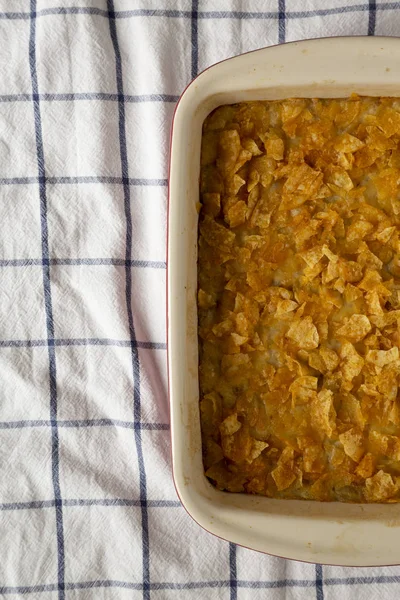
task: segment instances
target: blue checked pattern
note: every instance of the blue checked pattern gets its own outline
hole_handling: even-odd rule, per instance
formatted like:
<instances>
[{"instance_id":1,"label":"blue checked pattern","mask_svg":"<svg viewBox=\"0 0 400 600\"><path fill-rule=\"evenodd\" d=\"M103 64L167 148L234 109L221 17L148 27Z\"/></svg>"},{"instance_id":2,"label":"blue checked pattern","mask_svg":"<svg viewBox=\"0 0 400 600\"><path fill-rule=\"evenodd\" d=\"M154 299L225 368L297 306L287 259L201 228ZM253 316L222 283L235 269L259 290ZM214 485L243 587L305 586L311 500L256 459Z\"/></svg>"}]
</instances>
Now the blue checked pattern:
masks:
<instances>
[{"instance_id":1,"label":"blue checked pattern","mask_svg":"<svg viewBox=\"0 0 400 600\"><path fill-rule=\"evenodd\" d=\"M93 0L0 0L0 226L0 375L0 597L60 600L170 600L202 598L221 600L303 600L392 599L400 594L400 568L358 569L309 565L261 555L220 540L201 530L182 509L171 482L165 359L165 242L168 138L174 106L186 84L201 70L218 60L266 45L304 38L337 35L400 35L400 2L341 0Z\"/></svg>"}]
</instances>

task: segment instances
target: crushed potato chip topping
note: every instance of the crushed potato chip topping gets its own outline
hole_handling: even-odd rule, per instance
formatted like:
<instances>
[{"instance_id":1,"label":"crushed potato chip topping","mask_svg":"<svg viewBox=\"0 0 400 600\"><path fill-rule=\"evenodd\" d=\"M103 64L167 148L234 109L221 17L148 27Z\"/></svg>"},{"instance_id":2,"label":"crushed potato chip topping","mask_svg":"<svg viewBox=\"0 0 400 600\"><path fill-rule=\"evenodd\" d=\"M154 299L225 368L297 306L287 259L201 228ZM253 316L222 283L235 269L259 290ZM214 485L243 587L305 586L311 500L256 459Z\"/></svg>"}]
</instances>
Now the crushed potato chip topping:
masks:
<instances>
[{"instance_id":1,"label":"crushed potato chip topping","mask_svg":"<svg viewBox=\"0 0 400 600\"><path fill-rule=\"evenodd\" d=\"M400 502L400 399L398 391L400 368L400 99L390 98L364 98L354 95L347 99L294 99L282 101L244 103L217 108L204 122L201 155L198 285L200 402L204 465L207 477L221 490L259 494L270 497L352 502Z\"/></svg>"}]
</instances>

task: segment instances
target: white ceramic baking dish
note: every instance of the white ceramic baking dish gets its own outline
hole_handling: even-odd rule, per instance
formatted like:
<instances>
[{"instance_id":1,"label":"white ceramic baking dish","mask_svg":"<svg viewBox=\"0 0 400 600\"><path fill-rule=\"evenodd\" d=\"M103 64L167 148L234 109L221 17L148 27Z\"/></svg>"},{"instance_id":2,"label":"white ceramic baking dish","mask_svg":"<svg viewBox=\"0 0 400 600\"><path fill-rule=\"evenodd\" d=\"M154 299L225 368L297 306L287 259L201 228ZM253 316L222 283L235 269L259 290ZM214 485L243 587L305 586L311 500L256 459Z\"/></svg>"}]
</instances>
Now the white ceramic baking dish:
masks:
<instances>
[{"instance_id":1,"label":"white ceramic baking dish","mask_svg":"<svg viewBox=\"0 0 400 600\"><path fill-rule=\"evenodd\" d=\"M241 101L282 99L290 97L345 97L354 92L363 95L400 96L400 38L347 37L303 41L262 49L227 60L206 70L189 85L177 105L172 131L169 198L168 269L168 359L172 438L173 469L176 489L185 508L197 523L213 534L256 550L293 559L338 565L390 565L400 563L400 505L363 505L267 499L262 497L217 491L203 475L199 413L197 320L196 299L197 273L197 212L201 130L204 119L217 106Z\"/></svg>"}]
</instances>

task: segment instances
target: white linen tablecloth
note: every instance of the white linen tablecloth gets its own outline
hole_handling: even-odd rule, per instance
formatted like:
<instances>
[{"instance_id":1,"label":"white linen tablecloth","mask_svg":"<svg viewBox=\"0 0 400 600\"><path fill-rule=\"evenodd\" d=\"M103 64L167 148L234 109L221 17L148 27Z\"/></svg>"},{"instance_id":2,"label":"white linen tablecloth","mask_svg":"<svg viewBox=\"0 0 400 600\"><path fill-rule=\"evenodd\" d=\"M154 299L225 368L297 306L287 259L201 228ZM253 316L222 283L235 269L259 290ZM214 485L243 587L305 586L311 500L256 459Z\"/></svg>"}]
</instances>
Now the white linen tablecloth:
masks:
<instances>
[{"instance_id":1,"label":"white linen tablecloth","mask_svg":"<svg viewBox=\"0 0 400 600\"><path fill-rule=\"evenodd\" d=\"M292 599L301 600L392 599L400 596L400 568L351 569L304 564L258 554L221 541L199 528L179 505L171 479L166 374L165 298L165 252L168 142L174 105L186 84L201 70L218 60L263 46L296 39L337 35L400 35L400 2L345 0L0 0L0 597L45 600L231 600Z\"/></svg>"}]
</instances>

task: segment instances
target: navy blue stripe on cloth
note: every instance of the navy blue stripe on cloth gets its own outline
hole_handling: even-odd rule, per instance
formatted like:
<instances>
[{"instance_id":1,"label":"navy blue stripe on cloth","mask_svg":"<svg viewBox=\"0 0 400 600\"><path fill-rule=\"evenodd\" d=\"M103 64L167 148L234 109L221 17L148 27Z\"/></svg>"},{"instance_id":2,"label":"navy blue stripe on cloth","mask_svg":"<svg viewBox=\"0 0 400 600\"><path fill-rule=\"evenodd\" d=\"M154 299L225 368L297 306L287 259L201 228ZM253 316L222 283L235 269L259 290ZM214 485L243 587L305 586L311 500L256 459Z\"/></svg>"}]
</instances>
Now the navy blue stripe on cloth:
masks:
<instances>
[{"instance_id":1,"label":"navy blue stripe on cloth","mask_svg":"<svg viewBox=\"0 0 400 600\"><path fill-rule=\"evenodd\" d=\"M166 344L161 342L153 342L133 340L118 340L106 338L84 338L58 339L50 338L52 339L42 340L38 339L34 340L0 340L0 348L21 347L37 347L52 346L56 347L63 346L106 346L127 347L154 350L166 350Z\"/></svg>"},{"instance_id":2,"label":"navy blue stripe on cloth","mask_svg":"<svg viewBox=\"0 0 400 600\"><path fill-rule=\"evenodd\" d=\"M93 7L72 7L55 7L39 10L35 13L37 17L41 17L57 15L88 15L99 16L109 18L109 11ZM152 16L176 18L185 17L190 13L189 11L175 10L169 10L133 9L135 10L117 11L113 11L113 18L120 18L143 17ZM29 20L30 16L28 12L0 12L0 19L13 20Z\"/></svg>"},{"instance_id":3,"label":"navy blue stripe on cloth","mask_svg":"<svg viewBox=\"0 0 400 600\"><path fill-rule=\"evenodd\" d=\"M237 600L237 548L235 544L229 542L229 556L230 578L230 600Z\"/></svg>"},{"instance_id":4,"label":"navy blue stripe on cloth","mask_svg":"<svg viewBox=\"0 0 400 600\"><path fill-rule=\"evenodd\" d=\"M349 13L357 13L366 12L370 9L367 4L349 5L345 5L335 8L317 9L306 11L285 11L285 19L290 20L302 19ZM198 19L227 19L250 20L279 20L279 9L278 11L262 12L231 11L207 12L199 12ZM395 2L387 2L376 5L376 11L383 11L398 9L400 8L400 1Z\"/></svg>"},{"instance_id":5,"label":"navy blue stripe on cloth","mask_svg":"<svg viewBox=\"0 0 400 600\"><path fill-rule=\"evenodd\" d=\"M114 0L107 0L110 33L115 55L117 92L120 98L118 105L120 154L123 185L126 226L126 261L131 260L132 250L132 225L131 202L129 179L129 170L126 138L125 105L123 96L124 92L121 55L119 45L114 10ZM148 516L146 503L147 499L147 485L140 428L136 428L134 432L138 459L140 498L144 503L141 508L142 528L142 564L143 600L150 600L150 558L149 539ZM138 352L136 346L132 345L133 398L133 414L135 423L140 423L141 417L140 365ZM125 271L126 277L126 300L130 338L133 343L136 339L132 307L132 270L127 267Z\"/></svg>"},{"instance_id":6,"label":"navy blue stripe on cloth","mask_svg":"<svg viewBox=\"0 0 400 600\"><path fill-rule=\"evenodd\" d=\"M37 95L40 102L69 101L99 100L106 101L120 101L120 96L116 94L97 92L83 92L81 93L45 93ZM129 95L123 94L124 101L128 103L176 103L179 99L179 95L156 94L138 95ZM4 94L0 96L0 103L13 102L27 102L32 101L32 94Z\"/></svg>"},{"instance_id":7,"label":"navy blue stripe on cloth","mask_svg":"<svg viewBox=\"0 0 400 600\"><path fill-rule=\"evenodd\" d=\"M118 427L136 430L137 429L148 431L159 431L164 430L168 431L170 429L170 425L166 423L149 423L135 422L112 419L88 419L84 420L57 420L58 427L75 428L102 427ZM48 420L21 420L17 421L0 421L0 430L5 429L15 429L28 428L47 427L52 426L52 421Z\"/></svg>"},{"instance_id":8,"label":"navy blue stripe on cloth","mask_svg":"<svg viewBox=\"0 0 400 600\"><path fill-rule=\"evenodd\" d=\"M139 17L154 16L174 18L187 17L188 11L179 10L157 9L154 10L150 9L132 9L134 10L118 11L113 10L113 18L124 18ZM106 17L110 16L108 11L97 8L83 7L53 7L55 8L44 9L40 11L40 16L43 16L59 14L88 14Z\"/></svg>"},{"instance_id":9,"label":"navy blue stripe on cloth","mask_svg":"<svg viewBox=\"0 0 400 600\"><path fill-rule=\"evenodd\" d=\"M65 587L67 591L74 590L108 588L115 588L135 590L139 591L143 590L143 584L114 580L96 580L92 581L73 583L67 583ZM229 581L211 581L207 582L197 582L183 583L163 582L151 584L150 588L155 591L164 590L184 590L224 588L229 587ZM0 587L0 595L20 594L21 595L44 592L52 592L57 590L57 584L46 584L34 586L22 586L14 587L8 586Z\"/></svg>"},{"instance_id":10,"label":"navy blue stripe on cloth","mask_svg":"<svg viewBox=\"0 0 400 600\"><path fill-rule=\"evenodd\" d=\"M376 17L376 0L369 0L369 10L368 31L368 36L372 36L375 35Z\"/></svg>"},{"instance_id":11,"label":"navy blue stripe on cloth","mask_svg":"<svg viewBox=\"0 0 400 600\"><path fill-rule=\"evenodd\" d=\"M103 176L71 176L65 177L61 176L59 177L44 177L45 183L53 185L60 184L65 184L100 183L121 185L123 181L121 177ZM164 187L168 185L168 179L162 179L128 178L128 184L132 186L144 187L149 186L160 187ZM12 177L10 178L0 178L0 185L31 184L35 184L39 183L39 177Z\"/></svg>"},{"instance_id":12,"label":"navy blue stripe on cloth","mask_svg":"<svg viewBox=\"0 0 400 600\"><path fill-rule=\"evenodd\" d=\"M129 178L124 182L121 177L101 176L71 176L69 177L50 177L45 180L49 184L70 184L93 183L99 183L122 184L141 187L151 186L158 187L163 187L168 185L168 179L155 179L133 178Z\"/></svg>"},{"instance_id":13,"label":"navy blue stripe on cloth","mask_svg":"<svg viewBox=\"0 0 400 600\"><path fill-rule=\"evenodd\" d=\"M56 372L56 359L54 346L48 345L49 367L50 410L52 455L52 480L55 502L58 570L58 594L59 600L64 600L65 596L64 579L65 567L64 544L64 533L59 471L59 442L57 422L57 395ZM49 248L47 214L47 201L42 130L36 60L36 0L31 0L30 9L29 61L31 78L35 129L37 161L39 184L41 230L42 256L43 260L49 259ZM50 266L43 264L43 286L45 305L47 333L48 339L54 338L54 329L50 275Z\"/></svg>"},{"instance_id":14,"label":"navy blue stripe on cloth","mask_svg":"<svg viewBox=\"0 0 400 600\"><path fill-rule=\"evenodd\" d=\"M166 263L162 261L132 260L107 258L73 258L69 259L65 258L41 259L30 259L0 259L0 267L16 267L39 266L47 265L54 266L117 266L143 268L162 269L166 269Z\"/></svg>"},{"instance_id":15,"label":"navy blue stripe on cloth","mask_svg":"<svg viewBox=\"0 0 400 600\"><path fill-rule=\"evenodd\" d=\"M191 76L193 80L198 74L198 0L192 0L191 23Z\"/></svg>"},{"instance_id":16,"label":"navy blue stripe on cloth","mask_svg":"<svg viewBox=\"0 0 400 600\"><path fill-rule=\"evenodd\" d=\"M316 600L324 600L323 581L323 572L322 565L318 564L315 565L316 581L315 580L316 588Z\"/></svg>"},{"instance_id":17,"label":"navy blue stripe on cloth","mask_svg":"<svg viewBox=\"0 0 400 600\"><path fill-rule=\"evenodd\" d=\"M230 587L230 580L212 580L210 581L205 581L178 583L174 582L163 582L153 583L149 586L152 591L167 590L221 589ZM315 586L315 582L311 580L291 580L286 579L277 581L255 581L237 580L238 588L245 589L272 589L293 588L311 588ZM68 583L65 584L65 590L74 590L102 588L117 588L137 590L143 590L143 584L114 580L95 580L82 582ZM372 576L370 577L348 578L334 578L325 580L325 585L369 585L378 583L395 584L400 582L400 577L396 576ZM57 584L43 584L45 585L27 586L6 586L0 587L0 595L5 595L18 594L22 595L33 594L43 592L52 592L57 590Z\"/></svg>"},{"instance_id":18,"label":"navy blue stripe on cloth","mask_svg":"<svg viewBox=\"0 0 400 600\"><path fill-rule=\"evenodd\" d=\"M279 43L284 43L286 38L286 19L285 4L285 0L278 0L279 21L278 22L278 39Z\"/></svg>"},{"instance_id":19,"label":"navy blue stripe on cloth","mask_svg":"<svg viewBox=\"0 0 400 600\"><path fill-rule=\"evenodd\" d=\"M142 507L142 501L138 500L114 498L110 498L108 499L62 499L62 505L66 507L99 506L114 507L118 506L135 507ZM55 500L51 500L47 501L38 501L24 502L4 503L0 504L0 511L29 510L38 510L55 507ZM181 508L182 504L177 500L147 500L147 508Z\"/></svg>"},{"instance_id":20,"label":"navy blue stripe on cloth","mask_svg":"<svg viewBox=\"0 0 400 600\"><path fill-rule=\"evenodd\" d=\"M279 19L279 13L276 11L262 11L258 12L242 11L198 11L198 19L248 19L275 20ZM344 4L338 7L325 9L317 9L305 11L286 11L285 15L287 19L298 19L347 13L351 13L364 12L369 10L368 4L360 4L350 5ZM113 19L145 17L154 18L158 17L177 18L192 18L192 11L160 9L133 9L135 10L113 11ZM109 18L109 12L95 7L54 7L37 11L36 17L44 17L54 15L78 15L83 14ZM19 20L29 20L30 16L28 12L0 12L0 19ZM394 10L400 8L400 1L383 2L376 5L376 11L383 12L389 10Z\"/></svg>"}]
</instances>

